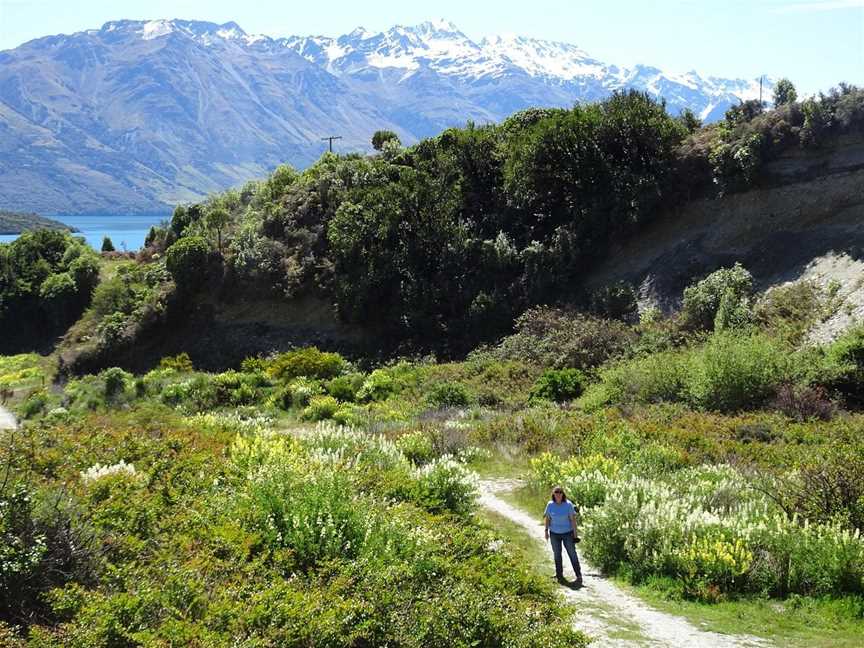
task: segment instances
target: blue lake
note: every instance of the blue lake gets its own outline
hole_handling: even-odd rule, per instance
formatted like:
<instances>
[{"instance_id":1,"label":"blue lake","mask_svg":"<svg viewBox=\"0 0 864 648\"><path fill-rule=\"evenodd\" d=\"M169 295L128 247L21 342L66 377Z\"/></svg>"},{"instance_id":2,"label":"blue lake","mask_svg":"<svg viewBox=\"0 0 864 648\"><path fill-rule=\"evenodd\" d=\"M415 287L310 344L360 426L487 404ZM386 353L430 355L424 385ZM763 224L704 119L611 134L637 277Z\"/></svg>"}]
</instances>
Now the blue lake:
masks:
<instances>
[{"instance_id":1,"label":"blue lake","mask_svg":"<svg viewBox=\"0 0 864 648\"><path fill-rule=\"evenodd\" d=\"M83 236L89 245L100 250L104 236L110 237L116 250L120 251L124 250L135 251L142 247L150 227L170 218L170 213L161 216L157 215L144 216L140 215L76 215L50 216L54 219L79 230L74 236ZM0 235L0 242L4 243L14 241L19 235Z\"/></svg>"}]
</instances>

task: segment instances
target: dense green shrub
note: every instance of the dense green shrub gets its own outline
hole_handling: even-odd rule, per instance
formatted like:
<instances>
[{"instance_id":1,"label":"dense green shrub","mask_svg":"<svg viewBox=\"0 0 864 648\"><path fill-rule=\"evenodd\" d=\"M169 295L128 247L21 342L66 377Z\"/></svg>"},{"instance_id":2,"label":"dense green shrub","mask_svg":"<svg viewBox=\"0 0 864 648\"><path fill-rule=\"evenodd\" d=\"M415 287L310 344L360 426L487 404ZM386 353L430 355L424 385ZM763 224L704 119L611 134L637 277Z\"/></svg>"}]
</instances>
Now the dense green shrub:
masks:
<instances>
[{"instance_id":1,"label":"dense green shrub","mask_svg":"<svg viewBox=\"0 0 864 648\"><path fill-rule=\"evenodd\" d=\"M319 382L304 377L300 377L291 381L287 386L287 390L283 396L283 403L290 406L297 407L303 407L307 406L312 398L324 392Z\"/></svg>"},{"instance_id":2,"label":"dense green shrub","mask_svg":"<svg viewBox=\"0 0 864 648\"><path fill-rule=\"evenodd\" d=\"M192 372L194 369L193 364L188 353L183 352L175 356L168 356L164 357L160 360L159 367L162 369L169 369L181 372Z\"/></svg>"},{"instance_id":3,"label":"dense green shrub","mask_svg":"<svg viewBox=\"0 0 864 648\"><path fill-rule=\"evenodd\" d=\"M587 409L595 409L606 404L631 402L646 403L665 401L687 403L694 407L725 411L734 411L764 405L773 397L781 386L792 381L796 373L795 358L785 344L764 334L732 332L718 332L711 336L704 345L683 350L655 353L613 365L600 372L600 381L591 386L580 401L580 405Z\"/></svg>"},{"instance_id":4,"label":"dense green shrub","mask_svg":"<svg viewBox=\"0 0 864 648\"><path fill-rule=\"evenodd\" d=\"M308 406L303 411L303 418L312 421L320 421L333 418L339 406L339 402L333 396L327 395L311 396Z\"/></svg>"},{"instance_id":5,"label":"dense green shrub","mask_svg":"<svg viewBox=\"0 0 864 648\"><path fill-rule=\"evenodd\" d=\"M617 356L622 355L635 339L635 333L622 322L566 312L561 310L542 307L528 310L516 320L516 333L504 339L492 353L494 357L559 368L575 368L584 369L598 366Z\"/></svg>"},{"instance_id":6,"label":"dense green shrub","mask_svg":"<svg viewBox=\"0 0 864 648\"><path fill-rule=\"evenodd\" d=\"M373 148L377 151L382 151L387 143L392 142L398 145L400 142L398 135L394 132L389 130L379 130L374 133L371 141Z\"/></svg>"},{"instance_id":7,"label":"dense green shrub","mask_svg":"<svg viewBox=\"0 0 864 648\"><path fill-rule=\"evenodd\" d=\"M452 382L438 383L434 386L427 396L427 401L432 405L436 407L464 407L470 404L473 399L467 388L460 383Z\"/></svg>"},{"instance_id":8,"label":"dense green shrub","mask_svg":"<svg viewBox=\"0 0 864 648\"><path fill-rule=\"evenodd\" d=\"M357 399L364 402L373 401L380 401L385 399L396 389L396 382L387 370L381 369L376 369L370 373L363 383L360 389L357 393Z\"/></svg>"},{"instance_id":9,"label":"dense green shrub","mask_svg":"<svg viewBox=\"0 0 864 648\"><path fill-rule=\"evenodd\" d=\"M633 286L625 282L618 283L598 289L591 296L591 310L601 318L628 321L637 320L638 314L637 296Z\"/></svg>"},{"instance_id":10,"label":"dense green shrub","mask_svg":"<svg viewBox=\"0 0 864 648\"><path fill-rule=\"evenodd\" d=\"M106 400L111 401L124 394L127 388L132 383L133 375L117 367L113 367L102 372L101 376L104 382L104 396Z\"/></svg>"},{"instance_id":11,"label":"dense green shrub","mask_svg":"<svg viewBox=\"0 0 864 648\"><path fill-rule=\"evenodd\" d=\"M534 398L544 399L557 402L563 402L576 399L583 393L587 380L584 374L579 369L565 369L561 370L547 370L539 377L532 388L530 396Z\"/></svg>"},{"instance_id":12,"label":"dense green shrub","mask_svg":"<svg viewBox=\"0 0 864 648\"><path fill-rule=\"evenodd\" d=\"M820 318L826 305L827 297L814 281L799 281L770 289L754 305L754 319L763 327L795 344L799 343L807 332Z\"/></svg>"},{"instance_id":13,"label":"dense green shrub","mask_svg":"<svg viewBox=\"0 0 864 648\"><path fill-rule=\"evenodd\" d=\"M287 382L294 378L303 377L318 380L325 380L334 378L344 371L346 367L346 361L337 353L323 352L315 347L307 347L280 354L267 362L267 373L278 380Z\"/></svg>"},{"instance_id":14,"label":"dense green shrub","mask_svg":"<svg viewBox=\"0 0 864 648\"><path fill-rule=\"evenodd\" d=\"M765 335L725 333L714 335L699 353L692 367L693 371L689 388L693 405L724 411L733 411L762 405L773 395L778 387L791 379L791 371L788 348Z\"/></svg>"},{"instance_id":15,"label":"dense green shrub","mask_svg":"<svg viewBox=\"0 0 864 648\"><path fill-rule=\"evenodd\" d=\"M857 405L864 403L864 326L859 326L849 330L828 346L826 353L826 365L823 371L825 375L821 379L827 387L840 393L850 404Z\"/></svg>"},{"instance_id":16,"label":"dense green shrub","mask_svg":"<svg viewBox=\"0 0 864 648\"><path fill-rule=\"evenodd\" d=\"M682 303L682 315L691 326L710 330L714 328L715 322L722 305L725 311L723 321L724 327L736 319L735 310L746 309L753 291L753 276L737 262L732 268L720 268L696 283L685 288Z\"/></svg>"},{"instance_id":17,"label":"dense green shrub","mask_svg":"<svg viewBox=\"0 0 864 648\"><path fill-rule=\"evenodd\" d=\"M330 380L326 384L326 389L329 394L338 400L344 402L354 402L365 380L365 376L360 373L353 373L342 376L338 376Z\"/></svg>"},{"instance_id":18,"label":"dense green shrub","mask_svg":"<svg viewBox=\"0 0 864 648\"><path fill-rule=\"evenodd\" d=\"M399 437L396 441L397 448L415 465L422 465L428 463L432 459L434 455L432 439L425 433L421 430L415 430Z\"/></svg>"},{"instance_id":19,"label":"dense green shrub","mask_svg":"<svg viewBox=\"0 0 864 648\"><path fill-rule=\"evenodd\" d=\"M90 302L94 288L98 284L99 270L98 255L81 239L76 239L66 232L43 229L25 232L10 244L0 244L0 353L16 353L26 347L28 351L52 341L81 315Z\"/></svg>"},{"instance_id":20,"label":"dense green shrub","mask_svg":"<svg viewBox=\"0 0 864 648\"><path fill-rule=\"evenodd\" d=\"M186 291L196 289L208 275L209 264L210 246L204 238L190 235L179 240L168 248L166 252L166 268L179 288Z\"/></svg>"},{"instance_id":21,"label":"dense green shrub","mask_svg":"<svg viewBox=\"0 0 864 648\"><path fill-rule=\"evenodd\" d=\"M91 535L78 518L78 513L67 499L56 495L52 496L55 501L38 504L34 492L25 485L5 483L0 494L0 621L20 622L38 615L49 615L49 610L44 597L49 590L71 581L89 583L94 574L96 557Z\"/></svg>"},{"instance_id":22,"label":"dense green shrub","mask_svg":"<svg viewBox=\"0 0 864 648\"><path fill-rule=\"evenodd\" d=\"M463 465L446 456L429 463L418 469L417 479L412 491L412 498L427 509L434 512L449 511L458 514L466 515L473 511L476 494L476 484L471 480L471 475Z\"/></svg>"}]
</instances>

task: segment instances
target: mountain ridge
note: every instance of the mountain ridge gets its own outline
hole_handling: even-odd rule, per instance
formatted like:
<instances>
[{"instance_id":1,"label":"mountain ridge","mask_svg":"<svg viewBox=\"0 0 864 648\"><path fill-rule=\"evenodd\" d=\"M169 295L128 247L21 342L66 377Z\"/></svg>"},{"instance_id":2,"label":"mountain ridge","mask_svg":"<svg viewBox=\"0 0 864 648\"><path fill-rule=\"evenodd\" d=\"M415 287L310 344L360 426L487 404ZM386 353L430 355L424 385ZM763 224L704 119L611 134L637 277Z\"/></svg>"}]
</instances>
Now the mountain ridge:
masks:
<instances>
[{"instance_id":1,"label":"mountain ridge","mask_svg":"<svg viewBox=\"0 0 864 648\"><path fill-rule=\"evenodd\" d=\"M738 100L751 98L757 87L753 81L704 78L695 73L669 74L649 65L624 68L600 62L574 45L518 36L493 36L475 43L450 22L437 21L373 32L360 28L338 37L249 35L236 23L162 19L110 21L98 29L38 38L0 55L0 202L15 209L45 213L167 212L176 203L201 199L207 194L263 175L284 161L303 168L324 152L323 135L342 134L342 150L368 151L371 134L381 128L396 131L407 144L470 120L478 123L496 122L518 110L535 106L571 106L574 102L599 100L617 89L636 88L664 98L671 113L687 108L712 121Z\"/></svg>"}]
</instances>

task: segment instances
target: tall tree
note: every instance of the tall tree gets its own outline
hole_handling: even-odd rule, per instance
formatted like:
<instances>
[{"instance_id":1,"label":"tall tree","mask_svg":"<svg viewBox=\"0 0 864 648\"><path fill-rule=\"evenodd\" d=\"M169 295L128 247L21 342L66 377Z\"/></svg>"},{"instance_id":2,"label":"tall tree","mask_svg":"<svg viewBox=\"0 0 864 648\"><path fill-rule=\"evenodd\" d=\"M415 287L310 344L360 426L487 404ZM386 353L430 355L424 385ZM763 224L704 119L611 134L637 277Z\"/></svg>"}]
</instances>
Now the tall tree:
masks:
<instances>
[{"instance_id":1,"label":"tall tree","mask_svg":"<svg viewBox=\"0 0 864 648\"><path fill-rule=\"evenodd\" d=\"M773 98L775 106L780 106L795 102L797 99L797 92L793 83L787 78L782 78L775 84Z\"/></svg>"}]
</instances>

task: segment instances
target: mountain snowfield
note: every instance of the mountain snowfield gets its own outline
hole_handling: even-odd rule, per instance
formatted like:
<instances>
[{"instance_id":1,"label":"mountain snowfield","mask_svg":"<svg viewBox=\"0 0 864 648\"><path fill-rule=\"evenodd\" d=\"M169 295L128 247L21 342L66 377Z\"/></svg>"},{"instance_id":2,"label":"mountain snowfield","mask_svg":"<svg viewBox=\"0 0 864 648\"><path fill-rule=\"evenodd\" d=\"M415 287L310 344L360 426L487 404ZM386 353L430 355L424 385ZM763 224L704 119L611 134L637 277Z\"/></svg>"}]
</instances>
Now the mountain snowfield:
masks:
<instances>
[{"instance_id":1,"label":"mountain snowfield","mask_svg":"<svg viewBox=\"0 0 864 648\"><path fill-rule=\"evenodd\" d=\"M629 69L603 63L575 45L513 35L492 36L474 43L450 21L438 20L414 26L396 26L384 32L370 32L360 28L337 38L318 36L295 36L277 41L341 78L363 77L371 70L400 70L403 74L396 83L404 83L413 75L427 70L468 85L492 83L512 75L526 75L540 83L569 90L573 94L571 102L596 98L586 96L586 89L603 95L619 89L636 88L666 99L672 113L689 106L702 120L713 121L719 118L732 103L759 97L759 80L703 78L694 70L684 74L669 74L656 68L642 65Z\"/></svg>"},{"instance_id":2,"label":"mountain snowfield","mask_svg":"<svg viewBox=\"0 0 864 648\"><path fill-rule=\"evenodd\" d=\"M664 98L673 115L687 106L706 121L718 120L730 105L759 96L759 80L704 78L694 71L678 75L643 65L627 68L601 62L574 45L505 34L472 41L452 23L442 20L372 32L360 28L339 37L293 36L282 38L248 34L238 24L180 20L122 21L107 22L101 29L41 38L0 53L0 208L55 213L167 212L176 202L200 199L207 194L263 175L283 161L302 167L314 161L325 148L324 136L341 134L340 150L368 150L372 133L379 128L395 130L407 144L470 120L480 124L499 121L518 110L534 106L562 106L599 99L618 89L633 88Z\"/></svg>"}]
</instances>

